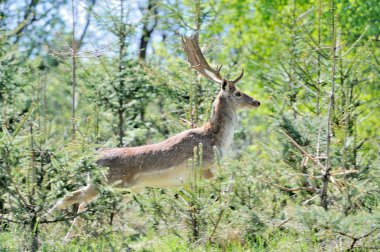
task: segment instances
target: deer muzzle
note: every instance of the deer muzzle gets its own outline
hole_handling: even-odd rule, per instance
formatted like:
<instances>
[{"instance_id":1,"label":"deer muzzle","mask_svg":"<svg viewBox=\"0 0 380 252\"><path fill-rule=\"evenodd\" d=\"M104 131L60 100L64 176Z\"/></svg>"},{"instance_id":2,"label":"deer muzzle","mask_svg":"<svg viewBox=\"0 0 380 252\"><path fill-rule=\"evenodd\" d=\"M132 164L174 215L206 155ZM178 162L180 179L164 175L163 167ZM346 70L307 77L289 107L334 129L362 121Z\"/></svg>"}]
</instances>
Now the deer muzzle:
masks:
<instances>
[{"instance_id":1,"label":"deer muzzle","mask_svg":"<svg viewBox=\"0 0 380 252\"><path fill-rule=\"evenodd\" d=\"M260 107L260 102L256 100L253 100L251 105L254 107Z\"/></svg>"}]
</instances>

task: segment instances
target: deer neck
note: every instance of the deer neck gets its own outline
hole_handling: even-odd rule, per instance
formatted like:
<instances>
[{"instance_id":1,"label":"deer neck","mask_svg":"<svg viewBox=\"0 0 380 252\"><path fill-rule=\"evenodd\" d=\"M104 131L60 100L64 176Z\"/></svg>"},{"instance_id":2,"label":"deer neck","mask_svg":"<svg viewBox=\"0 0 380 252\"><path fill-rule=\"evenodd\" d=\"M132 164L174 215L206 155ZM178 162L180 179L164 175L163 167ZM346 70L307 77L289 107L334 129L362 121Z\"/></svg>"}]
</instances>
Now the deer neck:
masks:
<instances>
[{"instance_id":1,"label":"deer neck","mask_svg":"<svg viewBox=\"0 0 380 252\"><path fill-rule=\"evenodd\" d=\"M213 110L213 114L210 123L211 132L213 133L213 145L219 149L221 156L225 155L233 141L234 131L238 123L238 117L236 111L236 107L228 101L226 96L219 94L214 103Z\"/></svg>"}]
</instances>

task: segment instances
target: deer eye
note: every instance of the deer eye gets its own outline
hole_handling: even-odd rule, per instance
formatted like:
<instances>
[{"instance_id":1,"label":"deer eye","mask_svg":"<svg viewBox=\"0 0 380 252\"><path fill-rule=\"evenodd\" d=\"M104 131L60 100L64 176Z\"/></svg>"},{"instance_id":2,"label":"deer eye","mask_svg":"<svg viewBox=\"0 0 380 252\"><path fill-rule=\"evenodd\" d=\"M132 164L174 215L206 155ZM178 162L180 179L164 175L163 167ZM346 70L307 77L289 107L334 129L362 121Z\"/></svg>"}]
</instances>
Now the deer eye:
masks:
<instances>
[{"instance_id":1,"label":"deer eye","mask_svg":"<svg viewBox=\"0 0 380 252\"><path fill-rule=\"evenodd\" d=\"M243 95L239 92L236 92L235 95L237 97L241 97Z\"/></svg>"}]
</instances>

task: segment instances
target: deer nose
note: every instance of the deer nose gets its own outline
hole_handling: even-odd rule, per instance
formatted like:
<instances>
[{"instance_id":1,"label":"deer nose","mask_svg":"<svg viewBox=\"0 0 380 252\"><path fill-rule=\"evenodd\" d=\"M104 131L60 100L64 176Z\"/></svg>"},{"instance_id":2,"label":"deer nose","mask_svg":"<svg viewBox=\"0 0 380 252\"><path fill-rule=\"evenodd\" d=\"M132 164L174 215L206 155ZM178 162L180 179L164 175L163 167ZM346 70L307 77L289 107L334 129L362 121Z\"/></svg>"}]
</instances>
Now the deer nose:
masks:
<instances>
[{"instance_id":1,"label":"deer nose","mask_svg":"<svg viewBox=\"0 0 380 252\"><path fill-rule=\"evenodd\" d=\"M258 106L260 106L260 102L258 100L257 102Z\"/></svg>"}]
</instances>

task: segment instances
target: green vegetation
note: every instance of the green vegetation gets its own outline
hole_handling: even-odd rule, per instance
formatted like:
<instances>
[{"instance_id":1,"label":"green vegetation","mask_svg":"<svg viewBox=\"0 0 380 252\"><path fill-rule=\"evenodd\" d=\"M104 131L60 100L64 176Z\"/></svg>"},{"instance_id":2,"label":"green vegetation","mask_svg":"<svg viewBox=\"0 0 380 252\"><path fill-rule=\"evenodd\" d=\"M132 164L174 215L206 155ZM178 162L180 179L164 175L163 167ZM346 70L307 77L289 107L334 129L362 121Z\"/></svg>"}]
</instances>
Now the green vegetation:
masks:
<instances>
[{"instance_id":1,"label":"green vegetation","mask_svg":"<svg viewBox=\"0 0 380 252\"><path fill-rule=\"evenodd\" d=\"M82 0L62 1L5 1L0 2L0 172L0 251L286 251L367 251L380 249L380 196L379 123L380 71L379 28L380 6L376 0L286 1L239 0L187 1L152 0L140 1L115 0L111 1ZM246 73L238 87L261 102L260 109L239 111L240 121L230 154L222 160L216 155L216 177L210 180L201 179L198 172L202 167L199 150L188 163L193 176L183 187L174 189L147 188L144 192L137 194L107 185L103 179L107 169L96 166L96 149L100 147L134 146L161 141L172 135L207 122L219 86L189 70L181 45L180 34L188 34L200 30L201 43L213 66L224 63L223 73L235 77L242 67ZM76 239L64 244L63 238L76 214L76 207L48 214L48 210L62 197L90 182L99 185L100 195L81 216L84 220Z\"/></svg>"}]
</instances>

